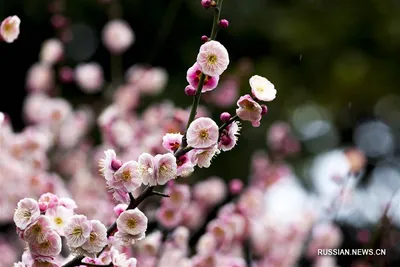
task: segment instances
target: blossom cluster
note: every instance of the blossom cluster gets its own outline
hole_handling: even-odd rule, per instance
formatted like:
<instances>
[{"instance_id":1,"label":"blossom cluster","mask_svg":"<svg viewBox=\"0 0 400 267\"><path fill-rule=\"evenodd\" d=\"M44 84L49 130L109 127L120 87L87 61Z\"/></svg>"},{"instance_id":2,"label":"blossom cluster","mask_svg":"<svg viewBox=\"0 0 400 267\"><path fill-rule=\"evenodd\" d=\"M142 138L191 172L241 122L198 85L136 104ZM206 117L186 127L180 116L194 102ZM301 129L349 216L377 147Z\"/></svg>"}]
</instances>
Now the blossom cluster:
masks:
<instances>
[{"instance_id":1,"label":"blossom cluster","mask_svg":"<svg viewBox=\"0 0 400 267\"><path fill-rule=\"evenodd\" d=\"M13 220L24 249L21 260L14 267L46 266L61 267L103 265L119 267L156 266L212 267L277 266L293 267L300 258L305 257L316 267L337 267L336 259L331 257L316 257L319 248L338 248L343 240L342 232L333 221L337 200L346 202L357 181L356 173L361 172L365 165L364 153L356 149L338 153L343 166L340 170L324 169L324 177L329 176L328 180L317 179L315 187L322 192L327 184L334 183L332 194L309 195L298 183L295 174L284 160L300 151L301 144L287 122L276 122L269 127L265 140L270 152L257 151L252 155L248 182L244 185L243 179L233 179L227 184L228 177L210 176L195 183L195 168L209 168L217 156L234 148L239 144L239 135L245 120L258 128L268 111L266 103L274 100L277 92L273 83L263 76L250 74L251 68L245 61L238 64L241 74L233 75L228 68L231 63L227 48L216 39L216 32L230 27L227 19L219 19L221 1L202 0L201 4L205 9L217 11L211 36L204 36L195 61L186 72L187 85L184 89L185 95L194 99L190 108L181 107L169 101L144 105L143 97L159 95L167 87L168 75L164 68L136 63L119 75L122 80L113 78L108 82L102 66L94 61L82 62L70 67L65 60L69 23L60 6L52 9L52 24L57 31L57 37L43 41L38 61L27 71L26 88L28 93L23 106L24 117L28 125L22 132L15 131L7 114L0 113L0 204L2 208L0 223L8 224ZM131 48L137 38L131 26L121 18L114 18L104 25L101 41L112 57L120 56ZM61 97L58 91L63 85L72 83L91 98L103 98L97 106L76 105ZM17 16L5 18L0 27L0 37L9 44L18 38L20 21ZM209 108L200 104L200 99L226 110L237 106L233 112L223 111L216 120ZM14 251L6 240L0 239L0 253ZM238 92L244 78L248 93L240 96ZM100 143L92 137L94 129L99 135ZM100 1L106 6L117 3L112 1ZM150 195L163 197L160 201Z\"/></svg>"}]
</instances>

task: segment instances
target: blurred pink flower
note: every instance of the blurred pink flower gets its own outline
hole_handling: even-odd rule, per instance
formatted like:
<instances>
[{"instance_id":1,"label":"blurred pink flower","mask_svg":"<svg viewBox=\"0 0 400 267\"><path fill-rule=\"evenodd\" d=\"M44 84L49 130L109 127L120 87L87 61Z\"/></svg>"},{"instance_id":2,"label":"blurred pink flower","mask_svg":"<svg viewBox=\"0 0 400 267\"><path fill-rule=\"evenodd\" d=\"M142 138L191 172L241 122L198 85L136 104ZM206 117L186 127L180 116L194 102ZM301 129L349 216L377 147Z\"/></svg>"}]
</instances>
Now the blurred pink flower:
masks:
<instances>
[{"instance_id":1,"label":"blurred pink flower","mask_svg":"<svg viewBox=\"0 0 400 267\"><path fill-rule=\"evenodd\" d=\"M18 37L20 33L20 25L21 21L18 16L10 16L8 17L2 21L0 28L0 35L3 40L8 43L11 43L15 41Z\"/></svg>"},{"instance_id":2,"label":"blurred pink flower","mask_svg":"<svg viewBox=\"0 0 400 267\"><path fill-rule=\"evenodd\" d=\"M103 75L103 71L101 67L98 63L82 63L78 65L77 65L75 69L75 79L78 85L82 90L83 92L88 93L96 93L102 90L102 88L104 81Z\"/></svg>"},{"instance_id":3,"label":"blurred pink flower","mask_svg":"<svg viewBox=\"0 0 400 267\"><path fill-rule=\"evenodd\" d=\"M115 19L108 22L105 26L102 33L102 37L104 45L108 48L111 53L118 54L124 53L133 43L135 40L135 36L130 26L126 21L119 19Z\"/></svg>"}]
</instances>

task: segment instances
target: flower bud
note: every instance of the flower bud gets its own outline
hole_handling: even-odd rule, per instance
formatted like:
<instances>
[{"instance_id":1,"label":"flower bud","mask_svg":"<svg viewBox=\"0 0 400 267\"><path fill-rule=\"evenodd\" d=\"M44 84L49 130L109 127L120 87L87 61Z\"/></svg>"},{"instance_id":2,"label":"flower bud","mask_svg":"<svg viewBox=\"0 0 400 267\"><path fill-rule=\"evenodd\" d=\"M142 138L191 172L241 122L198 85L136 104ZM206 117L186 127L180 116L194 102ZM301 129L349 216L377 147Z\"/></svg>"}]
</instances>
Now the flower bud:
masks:
<instances>
[{"instance_id":1,"label":"flower bud","mask_svg":"<svg viewBox=\"0 0 400 267\"><path fill-rule=\"evenodd\" d=\"M111 166L113 170L117 171L122 165L122 161L115 159L113 159L111 163Z\"/></svg>"},{"instance_id":2,"label":"flower bud","mask_svg":"<svg viewBox=\"0 0 400 267\"><path fill-rule=\"evenodd\" d=\"M263 115L267 114L268 109L266 105L261 105L262 111L261 110L261 115Z\"/></svg>"},{"instance_id":3,"label":"flower bud","mask_svg":"<svg viewBox=\"0 0 400 267\"><path fill-rule=\"evenodd\" d=\"M193 86L189 85L187 86L186 86L185 90L185 94L188 96L194 96L196 94L196 90Z\"/></svg>"},{"instance_id":4,"label":"flower bud","mask_svg":"<svg viewBox=\"0 0 400 267\"><path fill-rule=\"evenodd\" d=\"M231 194L236 195L240 194L244 186L243 182L239 179L233 179L229 184L229 189Z\"/></svg>"},{"instance_id":5,"label":"flower bud","mask_svg":"<svg viewBox=\"0 0 400 267\"><path fill-rule=\"evenodd\" d=\"M221 112L220 119L222 122L228 122L230 120L231 116L228 112L223 112L222 114Z\"/></svg>"},{"instance_id":6,"label":"flower bud","mask_svg":"<svg viewBox=\"0 0 400 267\"><path fill-rule=\"evenodd\" d=\"M201 3L202 7L206 9L210 8L212 4L213 1L211 0L202 0Z\"/></svg>"},{"instance_id":7,"label":"flower bud","mask_svg":"<svg viewBox=\"0 0 400 267\"><path fill-rule=\"evenodd\" d=\"M223 29L224 29L228 28L229 24L229 21L225 19L221 19L219 22L219 27Z\"/></svg>"},{"instance_id":8,"label":"flower bud","mask_svg":"<svg viewBox=\"0 0 400 267\"><path fill-rule=\"evenodd\" d=\"M201 38L202 42L204 42L204 43L209 41L209 37L205 35L204 34Z\"/></svg>"}]
</instances>

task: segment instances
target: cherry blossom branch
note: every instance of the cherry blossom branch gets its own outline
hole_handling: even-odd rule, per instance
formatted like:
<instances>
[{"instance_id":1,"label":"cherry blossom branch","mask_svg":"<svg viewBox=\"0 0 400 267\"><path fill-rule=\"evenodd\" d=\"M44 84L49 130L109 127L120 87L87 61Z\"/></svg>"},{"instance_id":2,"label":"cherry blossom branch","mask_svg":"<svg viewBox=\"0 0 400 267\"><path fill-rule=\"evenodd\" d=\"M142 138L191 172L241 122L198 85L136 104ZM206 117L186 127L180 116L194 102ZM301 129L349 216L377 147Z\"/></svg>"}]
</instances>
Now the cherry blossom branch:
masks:
<instances>
[{"instance_id":1,"label":"cherry blossom branch","mask_svg":"<svg viewBox=\"0 0 400 267\"><path fill-rule=\"evenodd\" d=\"M197 109L200 102L202 90L205 80L206 76L203 72L200 77L195 96L194 96L191 110L187 124L186 129L187 132L187 130L192 122L193 122L197 113ZM210 39L208 40L215 40L216 38L219 27L218 28L219 22L221 9L223 0L217 1L217 5L214 9L214 17L212 29ZM185 133L182 139L182 147L187 147L186 134L186 131Z\"/></svg>"}]
</instances>

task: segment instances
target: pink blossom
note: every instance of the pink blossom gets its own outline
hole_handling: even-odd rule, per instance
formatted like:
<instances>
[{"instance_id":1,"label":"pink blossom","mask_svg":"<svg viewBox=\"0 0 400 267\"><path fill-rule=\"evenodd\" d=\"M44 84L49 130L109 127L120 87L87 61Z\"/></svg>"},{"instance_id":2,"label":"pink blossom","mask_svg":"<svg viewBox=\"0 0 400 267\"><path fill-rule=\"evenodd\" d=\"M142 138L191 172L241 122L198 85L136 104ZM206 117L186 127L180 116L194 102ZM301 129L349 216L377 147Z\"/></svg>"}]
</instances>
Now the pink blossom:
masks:
<instances>
[{"instance_id":1,"label":"pink blossom","mask_svg":"<svg viewBox=\"0 0 400 267\"><path fill-rule=\"evenodd\" d=\"M127 209L128 205L126 204L121 203L121 204L116 205L113 210L114 210L115 214L118 216L124 211Z\"/></svg>"},{"instance_id":2,"label":"pink blossom","mask_svg":"<svg viewBox=\"0 0 400 267\"><path fill-rule=\"evenodd\" d=\"M51 226L50 219L46 216L42 215L38 217L38 218L35 222L26 228L24 232L24 239L29 243L43 243L46 239L48 233L51 228Z\"/></svg>"},{"instance_id":3,"label":"pink blossom","mask_svg":"<svg viewBox=\"0 0 400 267\"><path fill-rule=\"evenodd\" d=\"M64 235L64 227L69 219L73 216L73 210L67 208L63 206L59 206L47 209L46 214L50 220L52 226L57 233L62 236Z\"/></svg>"},{"instance_id":4,"label":"pink blossom","mask_svg":"<svg viewBox=\"0 0 400 267\"><path fill-rule=\"evenodd\" d=\"M79 87L86 93L96 93L102 90L102 88L104 81L103 75L103 71L101 67L98 63L82 63L75 67L75 79Z\"/></svg>"},{"instance_id":5,"label":"pink blossom","mask_svg":"<svg viewBox=\"0 0 400 267\"><path fill-rule=\"evenodd\" d=\"M196 252L201 255L208 255L217 250L217 241L215 235L209 232L207 232L201 236L197 244L196 245Z\"/></svg>"},{"instance_id":6,"label":"pink blossom","mask_svg":"<svg viewBox=\"0 0 400 267\"><path fill-rule=\"evenodd\" d=\"M182 219L182 214L181 210L174 207L167 206L163 206L157 210L157 218L160 224L167 228L173 228L179 225Z\"/></svg>"},{"instance_id":7,"label":"pink blossom","mask_svg":"<svg viewBox=\"0 0 400 267\"><path fill-rule=\"evenodd\" d=\"M147 227L148 220L144 213L139 210L137 208L133 210L128 210L121 213L116 222L118 231L115 237L121 239L125 243L132 243L136 240L139 240L144 238Z\"/></svg>"},{"instance_id":8,"label":"pink blossom","mask_svg":"<svg viewBox=\"0 0 400 267\"><path fill-rule=\"evenodd\" d=\"M207 148L212 146L216 144L218 140L219 134L218 127L216 123L212 119L204 117L202 117L193 121L190 125L187 131L187 141L188 145L194 148Z\"/></svg>"},{"instance_id":9,"label":"pink blossom","mask_svg":"<svg viewBox=\"0 0 400 267\"><path fill-rule=\"evenodd\" d=\"M166 194L169 195L169 198L163 198L162 201L163 205L169 206L172 207L179 209L179 208L184 207L189 203L191 194L190 193L190 189L188 185L184 184L168 184L165 191Z\"/></svg>"},{"instance_id":10,"label":"pink blossom","mask_svg":"<svg viewBox=\"0 0 400 267\"><path fill-rule=\"evenodd\" d=\"M90 236L90 235L92 228L90 221L87 220L86 216L82 215L73 215L69 220L65 226L64 231L68 246L72 248L76 248L81 246L87 241Z\"/></svg>"},{"instance_id":11,"label":"pink blossom","mask_svg":"<svg viewBox=\"0 0 400 267\"><path fill-rule=\"evenodd\" d=\"M51 90L53 88L54 84L54 73L53 71L48 64L40 63L36 63L30 67L27 74L26 82L26 86L29 91L36 92L47 92Z\"/></svg>"},{"instance_id":12,"label":"pink blossom","mask_svg":"<svg viewBox=\"0 0 400 267\"><path fill-rule=\"evenodd\" d=\"M175 179L177 175L177 168L176 159L174 155L170 153L165 153L167 154L160 155L160 154L155 156L154 160L156 167L157 170L156 175L156 184L160 185L164 185L165 184L170 180Z\"/></svg>"},{"instance_id":13,"label":"pink blossom","mask_svg":"<svg viewBox=\"0 0 400 267\"><path fill-rule=\"evenodd\" d=\"M197 88L199 83L202 72L198 63L196 62L193 66L188 69L186 78L188 82L192 87ZM213 90L213 89L217 87L219 79L219 76L212 76L206 75L205 78L202 89L202 93Z\"/></svg>"},{"instance_id":14,"label":"pink blossom","mask_svg":"<svg viewBox=\"0 0 400 267\"><path fill-rule=\"evenodd\" d=\"M20 25L21 21L18 16L10 16L8 17L2 21L0 28L0 33L1 37L5 42L10 43L14 42L18 37L20 33Z\"/></svg>"},{"instance_id":15,"label":"pink blossom","mask_svg":"<svg viewBox=\"0 0 400 267\"><path fill-rule=\"evenodd\" d=\"M170 180L176 178L177 174L177 166L176 159L171 153L167 153L162 155L158 154L153 158L149 153L144 153L140 156L138 161L139 165L138 169L139 175L142 179L145 185L149 184L153 186L157 185L162 185L166 183Z\"/></svg>"},{"instance_id":16,"label":"pink blossom","mask_svg":"<svg viewBox=\"0 0 400 267\"><path fill-rule=\"evenodd\" d=\"M29 247L32 254L32 255L43 256L57 256L61 251L62 246L61 241L61 237L54 231L50 230L47 234L43 242L39 243L35 242L33 243L29 243Z\"/></svg>"},{"instance_id":17,"label":"pink blossom","mask_svg":"<svg viewBox=\"0 0 400 267\"><path fill-rule=\"evenodd\" d=\"M137 169L139 164L135 161L128 161L121 166L114 175L114 180L110 181L110 185L114 187L119 188L123 187L125 188L127 192L132 192L141 186L142 182L141 178L139 177Z\"/></svg>"},{"instance_id":18,"label":"pink blossom","mask_svg":"<svg viewBox=\"0 0 400 267\"><path fill-rule=\"evenodd\" d=\"M222 74L226 70L229 63L229 57L228 52L222 44L217 41L211 41L207 42L200 47L199 53L197 57L197 61L203 73L210 76L218 76Z\"/></svg>"},{"instance_id":19,"label":"pink blossom","mask_svg":"<svg viewBox=\"0 0 400 267\"><path fill-rule=\"evenodd\" d=\"M196 165L192 162L193 156L192 157L194 150L190 151L190 152L183 155L178 158L176 162L177 164L177 176L184 177L188 177L194 170L194 166Z\"/></svg>"},{"instance_id":20,"label":"pink blossom","mask_svg":"<svg viewBox=\"0 0 400 267\"><path fill-rule=\"evenodd\" d=\"M270 81L263 77L258 75L255 75L251 77L249 81L251 88L253 96L262 101L269 101L267 102L274 100L276 96L276 92L277 92L273 85Z\"/></svg>"},{"instance_id":21,"label":"pink blossom","mask_svg":"<svg viewBox=\"0 0 400 267\"><path fill-rule=\"evenodd\" d=\"M156 95L162 92L166 85L168 80L168 75L165 69L158 67L149 67L142 65L137 64L129 68L126 73L126 78L130 84L135 86L141 93L148 95Z\"/></svg>"},{"instance_id":22,"label":"pink blossom","mask_svg":"<svg viewBox=\"0 0 400 267\"><path fill-rule=\"evenodd\" d=\"M99 253L103 249L106 244L107 246L107 230L106 228L100 221L96 220L92 220L91 223L92 229L90 233L90 235L86 242L82 245L82 249L84 249L89 255L91 254L95 257L97 253Z\"/></svg>"},{"instance_id":23,"label":"pink blossom","mask_svg":"<svg viewBox=\"0 0 400 267\"><path fill-rule=\"evenodd\" d=\"M217 146L217 145L212 146L212 147L204 149L194 149L193 152L192 156L192 160L198 167L203 168L209 168L211 164L212 159L217 155L221 152L220 151Z\"/></svg>"},{"instance_id":24,"label":"pink blossom","mask_svg":"<svg viewBox=\"0 0 400 267\"><path fill-rule=\"evenodd\" d=\"M42 45L40 54L40 58L41 62L46 63L51 65L56 63L62 59L64 50L62 42L58 39L54 38L52 39L46 40Z\"/></svg>"},{"instance_id":25,"label":"pink blossom","mask_svg":"<svg viewBox=\"0 0 400 267\"><path fill-rule=\"evenodd\" d=\"M142 241L137 244L137 248L138 250L140 255L143 256L148 257L146 256L152 257L157 256L158 251L162 243L162 235L161 231L157 230L147 235L145 239L141 240Z\"/></svg>"},{"instance_id":26,"label":"pink blossom","mask_svg":"<svg viewBox=\"0 0 400 267\"><path fill-rule=\"evenodd\" d=\"M135 40L135 36L130 26L126 21L119 19L115 19L108 22L105 26L102 33L103 43L112 53L119 54L123 53L132 45Z\"/></svg>"},{"instance_id":27,"label":"pink blossom","mask_svg":"<svg viewBox=\"0 0 400 267\"><path fill-rule=\"evenodd\" d=\"M196 184L193 189L193 195L196 200L207 206L213 206L223 201L227 193L227 189L226 185L221 178L217 177L211 177L207 179Z\"/></svg>"},{"instance_id":28,"label":"pink blossom","mask_svg":"<svg viewBox=\"0 0 400 267\"><path fill-rule=\"evenodd\" d=\"M14 221L17 227L23 230L29 225L37 219L40 215L39 205L38 205L37 201L31 198L24 198L18 202L17 209L15 210L14 217Z\"/></svg>"},{"instance_id":29,"label":"pink blossom","mask_svg":"<svg viewBox=\"0 0 400 267\"><path fill-rule=\"evenodd\" d=\"M111 181L115 172L115 171L112 167L112 163L115 159L116 161L116 154L114 150L110 149L104 151L105 156L104 160L103 158L99 160L98 165L99 163L99 171L102 176L107 180L105 181Z\"/></svg>"},{"instance_id":30,"label":"pink blossom","mask_svg":"<svg viewBox=\"0 0 400 267\"><path fill-rule=\"evenodd\" d=\"M40 209L42 212L47 210L47 209L56 207L59 203L59 199L58 196L51 193L45 193L41 195L38 201L38 202Z\"/></svg>"},{"instance_id":31,"label":"pink blossom","mask_svg":"<svg viewBox=\"0 0 400 267\"><path fill-rule=\"evenodd\" d=\"M252 99L250 95L247 94L247 95L240 97L238 101L237 100L237 104L239 108L236 109L236 113L239 117L239 118L243 120L250 121L254 127L258 127L260 124L262 109L260 105Z\"/></svg>"},{"instance_id":32,"label":"pink blossom","mask_svg":"<svg viewBox=\"0 0 400 267\"><path fill-rule=\"evenodd\" d=\"M167 134L163 136L163 140L162 145L165 149L172 153L176 152L176 150L180 147L183 135L179 133L167 133Z\"/></svg>"},{"instance_id":33,"label":"pink blossom","mask_svg":"<svg viewBox=\"0 0 400 267\"><path fill-rule=\"evenodd\" d=\"M228 151L232 149L236 144L238 140L237 134L238 135L241 128L239 125L239 122L233 122L229 125L222 131L218 145L218 148L222 150L223 151Z\"/></svg>"}]
</instances>

